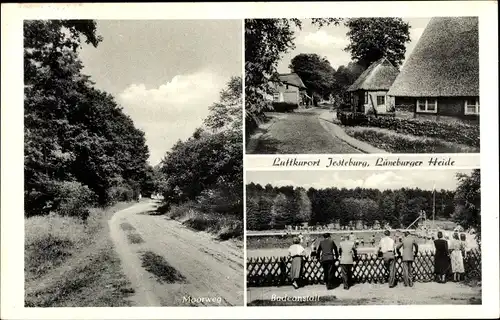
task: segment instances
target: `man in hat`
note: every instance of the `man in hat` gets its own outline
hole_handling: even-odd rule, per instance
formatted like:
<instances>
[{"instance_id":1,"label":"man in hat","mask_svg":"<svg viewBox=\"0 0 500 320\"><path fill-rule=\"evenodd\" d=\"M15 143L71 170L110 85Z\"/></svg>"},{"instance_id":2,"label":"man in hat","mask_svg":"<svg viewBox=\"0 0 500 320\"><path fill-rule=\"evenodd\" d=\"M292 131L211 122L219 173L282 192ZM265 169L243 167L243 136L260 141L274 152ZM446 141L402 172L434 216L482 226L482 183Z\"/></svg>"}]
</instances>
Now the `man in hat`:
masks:
<instances>
[{"instance_id":1,"label":"man in hat","mask_svg":"<svg viewBox=\"0 0 500 320\"><path fill-rule=\"evenodd\" d=\"M415 255L417 255L418 251L418 245L414 237L410 235L410 231L404 231L404 238L401 243L397 244L397 250L401 252L402 248L402 257L403 277L404 285L412 287L413 285L412 264L414 260Z\"/></svg>"},{"instance_id":2,"label":"man in hat","mask_svg":"<svg viewBox=\"0 0 500 320\"><path fill-rule=\"evenodd\" d=\"M338 251L336 245L332 239L330 233L324 233L324 238L320 243L317 250L317 256L320 261L323 268L324 276L324 282L328 290L333 288L334 264L335 258L338 257Z\"/></svg>"},{"instance_id":3,"label":"man in hat","mask_svg":"<svg viewBox=\"0 0 500 320\"><path fill-rule=\"evenodd\" d=\"M384 237L380 241L378 251L381 252L386 270L389 274L388 282L391 289L395 286L395 242L390 236L390 231L385 229L384 233Z\"/></svg>"},{"instance_id":4,"label":"man in hat","mask_svg":"<svg viewBox=\"0 0 500 320\"><path fill-rule=\"evenodd\" d=\"M357 260L357 253L355 243L351 240L349 236L347 236L345 241L343 238L339 245L340 261L341 273L343 281L344 289L348 290L352 283L352 270L355 258Z\"/></svg>"}]
</instances>

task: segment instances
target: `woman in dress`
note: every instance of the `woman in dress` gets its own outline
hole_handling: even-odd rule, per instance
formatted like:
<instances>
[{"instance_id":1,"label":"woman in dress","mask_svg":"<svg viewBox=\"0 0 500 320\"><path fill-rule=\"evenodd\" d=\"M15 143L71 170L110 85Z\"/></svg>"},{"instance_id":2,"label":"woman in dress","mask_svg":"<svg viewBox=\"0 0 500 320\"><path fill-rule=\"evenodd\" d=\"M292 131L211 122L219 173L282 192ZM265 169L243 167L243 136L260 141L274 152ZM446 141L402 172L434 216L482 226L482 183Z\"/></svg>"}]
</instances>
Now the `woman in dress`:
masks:
<instances>
[{"instance_id":1,"label":"woman in dress","mask_svg":"<svg viewBox=\"0 0 500 320\"><path fill-rule=\"evenodd\" d=\"M442 283L446 283L446 276L449 269L449 253L448 242L443 239L443 234L440 230L437 234L438 239L434 240L435 252L434 259L435 257L435 273L437 277L437 282Z\"/></svg>"},{"instance_id":2,"label":"woman in dress","mask_svg":"<svg viewBox=\"0 0 500 320\"><path fill-rule=\"evenodd\" d=\"M464 266L463 255L464 247L462 243L459 238L459 234L454 232L453 238L450 242L449 251L450 249L451 267L453 275L453 281L457 283L460 279L460 274L464 273Z\"/></svg>"},{"instance_id":3,"label":"woman in dress","mask_svg":"<svg viewBox=\"0 0 500 320\"><path fill-rule=\"evenodd\" d=\"M295 237L292 244L289 248L289 254L292 258L292 262L291 266L290 277L292 280L292 284L295 289L298 289L301 276L302 263L305 251L304 247L300 245L301 240L297 237Z\"/></svg>"}]
</instances>

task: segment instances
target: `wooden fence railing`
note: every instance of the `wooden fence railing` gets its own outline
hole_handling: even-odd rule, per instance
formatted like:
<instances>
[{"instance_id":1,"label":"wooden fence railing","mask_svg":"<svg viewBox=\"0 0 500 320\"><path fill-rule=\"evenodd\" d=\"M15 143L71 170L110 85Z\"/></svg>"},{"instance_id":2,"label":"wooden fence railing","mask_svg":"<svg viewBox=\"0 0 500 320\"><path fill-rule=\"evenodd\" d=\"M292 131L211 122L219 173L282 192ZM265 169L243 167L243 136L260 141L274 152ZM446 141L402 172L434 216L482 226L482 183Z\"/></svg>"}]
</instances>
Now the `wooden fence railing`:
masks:
<instances>
[{"instance_id":1,"label":"wooden fence railing","mask_svg":"<svg viewBox=\"0 0 500 320\"><path fill-rule=\"evenodd\" d=\"M289 277L291 265L291 258L287 257L260 257L256 258L249 258L247 262L247 287L291 285L291 280ZM386 281L388 275L384 266L383 259L374 254L358 254L359 259L355 263L353 267L353 280L357 283L382 283ZM421 282L428 282L434 280L434 252L419 252L413 264L413 273L414 281ZM305 284L317 284L321 282L323 278L323 271L320 263L316 258L305 257L303 261L302 270L302 282ZM481 252L475 249L468 252L464 258L465 274L466 279L481 278ZM396 257L396 277L398 281L402 281L402 272L401 257ZM340 280L339 262L335 260L335 277Z\"/></svg>"}]
</instances>

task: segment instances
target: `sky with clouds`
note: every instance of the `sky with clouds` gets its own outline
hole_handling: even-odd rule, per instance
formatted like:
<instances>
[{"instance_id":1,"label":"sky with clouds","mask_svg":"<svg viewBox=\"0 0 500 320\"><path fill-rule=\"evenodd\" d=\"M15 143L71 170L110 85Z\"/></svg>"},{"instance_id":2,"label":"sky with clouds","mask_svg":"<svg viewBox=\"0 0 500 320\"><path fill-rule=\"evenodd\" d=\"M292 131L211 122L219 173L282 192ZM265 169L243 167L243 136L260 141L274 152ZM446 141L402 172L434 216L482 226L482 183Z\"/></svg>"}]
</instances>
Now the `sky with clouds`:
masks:
<instances>
[{"instance_id":1,"label":"sky with clouds","mask_svg":"<svg viewBox=\"0 0 500 320\"><path fill-rule=\"evenodd\" d=\"M97 30L104 39L97 48L87 45L83 46L80 55L84 65L83 73L91 76L97 88L111 93L124 110L134 121L136 127L144 131L150 152L150 162L155 166L178 139L184 140L190 136L208 114L208 107L219 99L219 94L231 76L241 76L242 64L242 20L97 20Z\"/></svg>"},{"instance_id":2,"label":"sky with clouds","mask_svg":"<svg viewBox=\"0 0 500 320\"><path fill-rule=\"evenodd\" d=\"M434 186L438 190L455 190L458 184L456 174L461 173L470 174L473 170L446 170L432 170L427 171L417 170L395 170L391 171L379 170L363 170L357 171L353 170L337 171L318 171L314 170L308 171L246 171L246 183L258 183L264 186L269 183L274 186L292 186L308 188L312 187L317 189L333 187L342 188L354 188L359 187L380 189L380 190L405 188L419 188L423 190L432 190Z\"/></svg>"},{"instance_id":3,"label":"sky with clouds","mask_svg":"<svg viewBox=\"0 0 500 320\"><path fill-rule=\"evenodd\" d=\"M288 67L292 58L301 53L314 53L326 57L335 70L341 65L347 65L351 60L350 53L342 50L350 43L346 35L348 28L342 25L336 26L327 26L320 28L311 24L311 20L303 19L302 29L295 28L295 42L296 48L283 56L278 66L279 73L286 73L290 72ZM406 45L406 57L411 53L427 24L431 18L404 18L403 21L410 23L410 37L411 41Z\"/></svg>"}]
</instances>

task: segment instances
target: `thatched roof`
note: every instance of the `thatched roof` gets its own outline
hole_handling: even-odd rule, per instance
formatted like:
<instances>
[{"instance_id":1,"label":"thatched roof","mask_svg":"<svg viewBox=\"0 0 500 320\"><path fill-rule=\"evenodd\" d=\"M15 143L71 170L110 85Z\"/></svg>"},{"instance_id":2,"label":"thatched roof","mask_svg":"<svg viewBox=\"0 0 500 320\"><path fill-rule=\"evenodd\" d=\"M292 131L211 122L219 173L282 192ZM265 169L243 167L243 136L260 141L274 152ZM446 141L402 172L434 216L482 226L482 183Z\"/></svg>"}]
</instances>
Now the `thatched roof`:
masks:
<instances>
[{"instance_id":1,"label":"thatched roof","mask_svg":"<svg viewBox=\"0 0 500 320\"><path fill-rule=\"evenodd\" d=\"M299 88L300 89L306 89L306 87L299 76L295 73L290 73L288 74L280 74L278 77L280 81L284 84L286 84L294 86Z\"/></svg>"},{"instance_id":2,"label":"thatched roof","mask_svg":"<svg viewBox=\"0 0 500 320\"><path fill-rule=\"evenodd\" d=\"M431 19L414 49L389 91L388 95L397 96L416 97L479 96L479 53L478 30L478 17L437 17Z\"/></svg>"},{"instance_id":3,"label":"thatched roof","mask_svg":"<svg viewBox=\"0 0 500 320\"><path fill-rule=\"evenodd\" d=\"M348 91L365 90L389 90L394 80L398 74L398 70L393 66L391 62L384 57L373 63L366 69L348 89Z\"/></svg>"}]
</instances>

